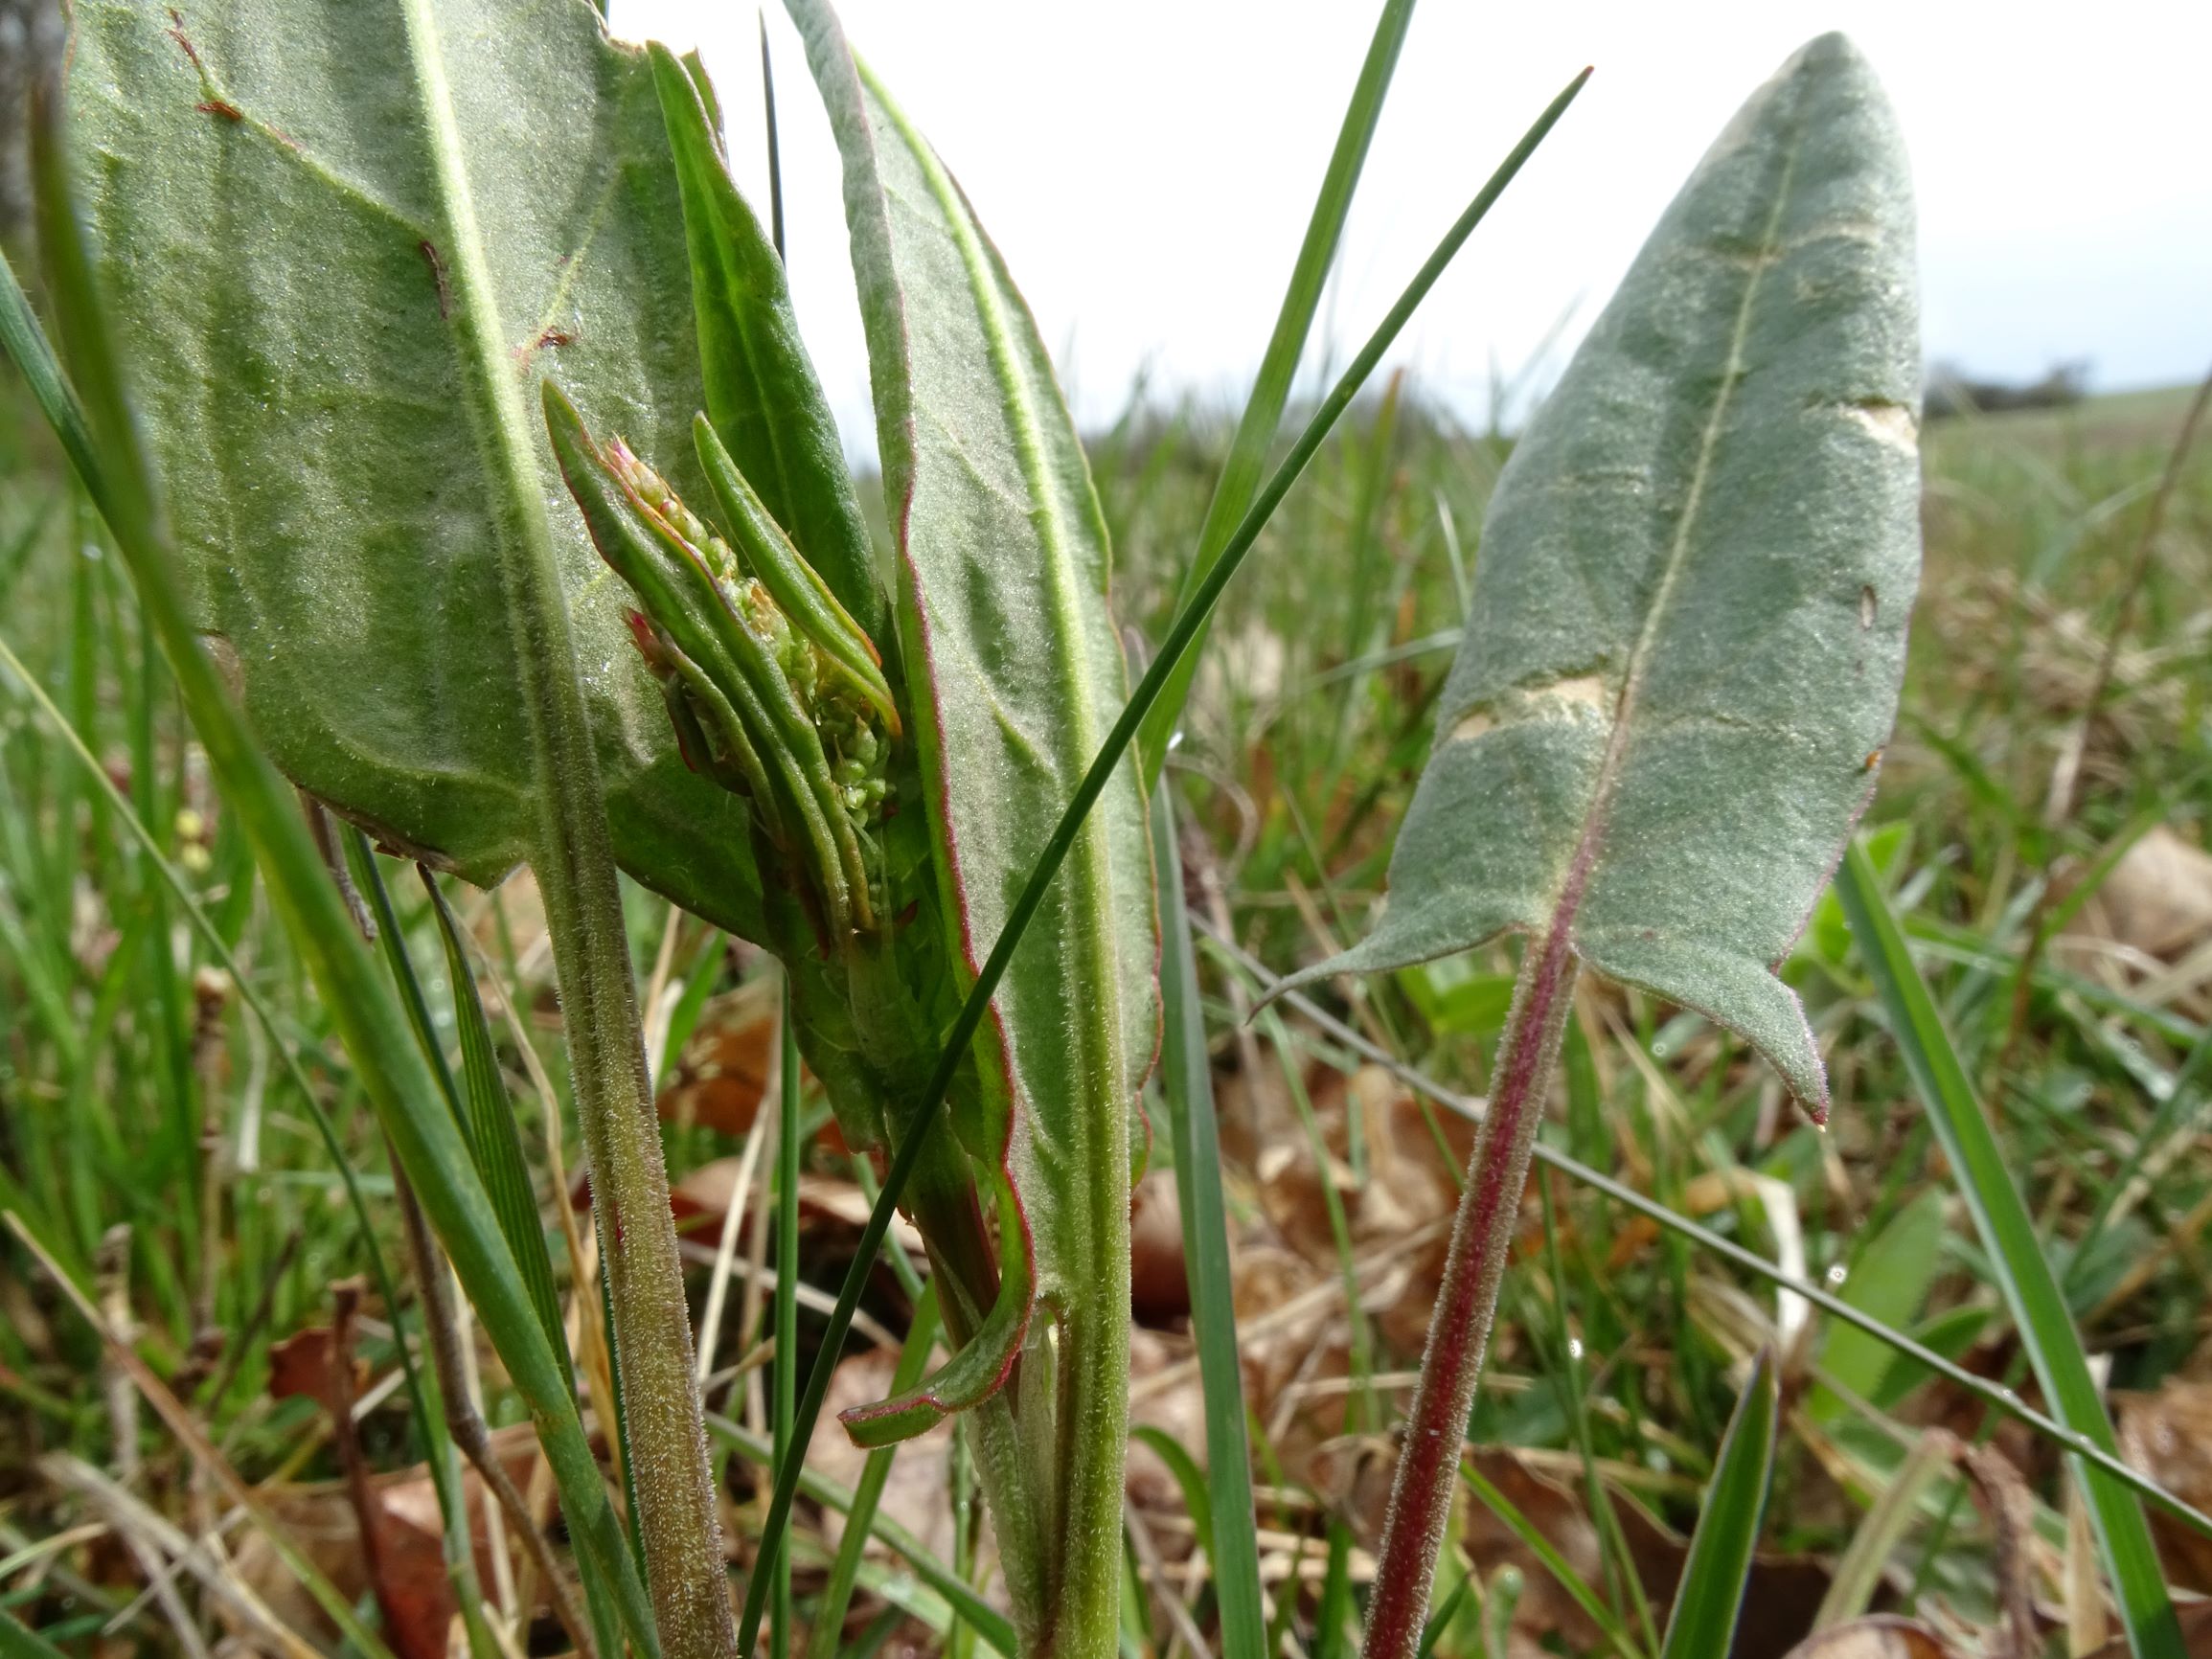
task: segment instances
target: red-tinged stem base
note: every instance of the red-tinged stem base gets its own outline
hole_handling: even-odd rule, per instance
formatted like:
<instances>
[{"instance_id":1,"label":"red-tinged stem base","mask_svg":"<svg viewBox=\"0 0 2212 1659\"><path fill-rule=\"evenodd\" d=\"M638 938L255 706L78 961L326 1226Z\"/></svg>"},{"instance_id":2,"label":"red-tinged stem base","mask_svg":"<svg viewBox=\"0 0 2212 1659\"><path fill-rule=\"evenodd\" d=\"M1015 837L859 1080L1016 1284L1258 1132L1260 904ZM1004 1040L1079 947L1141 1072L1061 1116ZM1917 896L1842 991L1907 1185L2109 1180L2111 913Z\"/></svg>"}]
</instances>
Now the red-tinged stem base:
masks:
<instances>
[{"instance_id":1,"label":"red-tinged stem base","mask_svg":"<svg viewBox=\"0 0 2212 1659\"><path fill-rule=\"evenodd\" d=\"M1493 1084L1455 1223L1395 1480L1369 1611L1363 1659L1417 1659L1434 1572L1448 1520L1458 1464L1553 1070L1571 1003L1577 968L1563 913L1524 960L1494 1070Z\"/></svg>"}]
</instances>

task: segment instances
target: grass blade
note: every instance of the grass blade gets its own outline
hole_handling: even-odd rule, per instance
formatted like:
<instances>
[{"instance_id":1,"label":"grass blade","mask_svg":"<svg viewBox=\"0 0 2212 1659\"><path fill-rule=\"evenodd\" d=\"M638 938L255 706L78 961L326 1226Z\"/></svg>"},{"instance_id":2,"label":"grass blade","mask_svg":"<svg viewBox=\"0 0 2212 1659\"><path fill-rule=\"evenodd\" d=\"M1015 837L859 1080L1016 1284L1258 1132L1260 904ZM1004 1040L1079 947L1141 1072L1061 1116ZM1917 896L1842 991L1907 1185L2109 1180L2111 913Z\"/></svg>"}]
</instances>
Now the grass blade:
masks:
<instances>
[{"instance_id":1,"label":"grass blade","mask_svg":"<svg viewBox=\"0 0 2212 1659\"><path fill-rule=\"evenodd\" d=\"M2132 1652L2140 1659L2181 1659L2181 1636L2145 1518L2135 1498L2105 1471L2083 1461L2084 1451L2115 1452L2115 1442L2070 1315L1997 1144L1862 846L1854 841L1836 875L1836 890L1888 1018L1889 1027L1962 1191L2036 1376L2061 1423L2073 1472L2083 1487L2100 1552Z\"/></svg>"},{"instance_id":2,"label":"grass blade","mask_svg":"<svg viewBox=\"0 0 2212 1659\"><path fill-rule=\"evenodd\" d=\"M1429 1659L1442 1636L1450 1626L1468 1594L1471 1577L1462 1577L1425 1622L1416 1659Z\"/></svg>"},{"instance_id":3,"label":"grass blade","mask_svg":"<svg viewBox=\"0 0 2212 1659\"><path fill-rule=\"evenodd\" d=\"M1778 1388L1772 1353L1762 1350L1728 1426L1703 1503L1668 1625L1660 1659L1698 1659L1728 1652L1750 1571L1772 1471L1778 1414Z\"/></svg>"},{"instance_id":4,"label":"grass blade","mask_svg":"<svg viewBox=\"0 0 2212 1659\"><path fill-rule=\"evenodd\" d=\"M797 1364L798 1193L800 1175L800 1068L789 975L784 977L780 1023L779 1112L777 1130L777 1193L773 1370L774 1391L773 1449L779 1467L793 1459ZM775 1659L789 1659L792 1616L791 1551L782 1548L773 1557L771 1651Z\"/></svg>"},{"instance_id":5,"label":"grass blade","mask_svg":"<svg viewBox=\"0 0 2212 1659\"><path fill-rule=\"evenodd\" d=\"M170 891L264 1034L331 1157L352 1212L374 1284L396 1323L401 1305L398 1287L379 1244L360 1184L327 1106L314 1089L270 1007L188 884L131 803L122 793L82 737L7 644L0 639L0 661L20 682ZM407 1398L422 1433L446 1538L456 1540L468 1537L465 1499L456 1453L433 1395L435 1380L421 1374L412 1345L404 1341L395 1344ZM472 1557L464 1550L448 1550L448 1565L473 1653L485 1653L491 1641L483 1622Z\"/></svg>"},{"instance_id":6,"label":"grass blade","mask_svg":"<svg viewBox=\"0 0 2212 1659\"><path fill-rule=\"evenodd\" d=\"M4 1609L0 1609L0 1659L64 1659L62 1651Z\"/></svg>"},{"instance_id":7,"label":"grass blade","mask_svg":"<svg viewBox=\"0 0 2212 1659\"><path fill-rule=\"evenodd\" d=\"M806 1659L836 1659L850 1597L858 1578L862 1557L899 1444L890 1445L870 1451L847 1512L847 1525L822 1598L813 1619ZM918 1301L891 1385L890 1395L895 1398L917 1386L924 1373L939 1328L934 1287L928 1287Z\"/></svg>"},{"instance_id":8,"label":"grass blade","mask_svg":"<svg viewBox=\"0 0 2212 1659\"><path fill-rule=\"evenodd\" d=\"M1152 793L1152 822L1162 935L1160 975L1164 1012L1161 1085L1168 1111L1202 1392L1212 1527L1202 1535L1213 1572L1220 1629L1220 1659L1264 1659L1266 1646L1241 1358L1238 1350L1215 1100L1171 790L1161 786Z\"/></svg>"},{"instance_id":9,"label":"grass blade","mask_svg":"<svg viewBox=\"0 0 2212 1659\"><path fill-rule=\"evenodd\" d=\"M395 1659L390 1649L363 1622L357 1611L257 1494L236 1472L188 1410L106 1319L99 1307L17 1214L7 1210L0 1218L46 1272L57 1288L105 1347L112 1359L216 1488L249 1517L267 1539L275 1556L351 1646L366 1659Z\"/></svg>"},{"instance_id":10,"label":"grass blade","mask_svg":"<svg viewBox=\"0 0 2212 1659\"><path fill-rule=\"evenodd\" d=\"M903 1527L878 1512L872 1521L874 1535L906 1561L917 1579L940 1595L987 1645L1009 1659L1015 1659L1018 1648L1012 1625L961 1576L937 1557ZM771 1444L735 1422L710 1413L705 1421L710 1435L763 1468L772 1466ZM840 1484L803 1467L803 1460L792 1460L790 1466L801 1468L800 1489L815 1501L849 1516L856 1500L854 1492Z\"/></svg>"},{"instance_id":11,"label":"grass blade","mask_svg":"<svg viewBox=\"0 0 2212 1659\"><path fill-rule=\"evenodd\" d=\"M1259 485L1266 453L1275 439L1394 71L1414 9L1414 0L1385 0L1348 106L1259 374L1236 430L1178 596L1187 602L1214 568ZM1173 671L1157 706L1147 717L1138 742L1142 773L1148 788L1155 784L1188 694L1206 630L1202 625L1191 653Z\"/></svg>"},{"instance_id":12,"label":"grass blade","mask_svg":"<svg viewBox=\"0 0 2212 1659\"><path fill-rule=\"evenodd\" d=\"M1471 1466L1461 1465L1460 1476L1478 1499L1534 1555L1559 1586L1605 1634L1612 1648L1626 1659L1640 1659L1639 1650L1613 1611L1535 1524L1498 1489Z\"/></svg>"},{"instance_id":13,"label":"grass blade","mask_svg":"<svg viewBox=\"0 0 2212 1659\"><path fill-rule=\"evenodd\" d=\"M441 931L463 1057L463 1080L470 1145L501 1225L523 1274L525 1287L558 1358L573 1379L573 1372L540 1213L524 1158L513 1104L497 1062L491 1034L457 920L430 870L418 866Z\"/></svg>"},{"instance_id":14,"label":"grass blade","mask_svg":"<svg viewBox=\"0 0 2212 1659\"><path fill-rule=\"evenodd\" d=\"M1328 1534L1329 1552L1319 1605L1315 1615L1314 1659L1352 1659L1357 1641L1357 1613L1350 1579L1350 1557L1353 1546L1352 1531L1341 1520L1332 1521Z\"/></svg>"},{"instance_id":15,"label":"grass blade","mask_svg":"<svg viewBox=\"0 0 2212 1659\"><path fill-rule=\"evenodd\" d=\"M1212 571L1178 613L1155 659L1125 705L1011 912L946 1037L933 1075L918 1100L848 1271L797 1414L794 1443L807 1444L861 1294L899 1202L927 1143L915 1129L930 1121L970 1047L1015 948L1082 827L1145 717L1273 512L1380 358L1473 230L1582 90L1590 73L1585 68L1555 98L1455 222L1334 388L1250 509ZM800 1483L800 1459L777 1469L775 1490L762 1530L763 1554L776 1548ZM750 1653L764 1606L764 1584L750 1585L740 1633L740 1653Z\"/></svg>"}]
</instances>

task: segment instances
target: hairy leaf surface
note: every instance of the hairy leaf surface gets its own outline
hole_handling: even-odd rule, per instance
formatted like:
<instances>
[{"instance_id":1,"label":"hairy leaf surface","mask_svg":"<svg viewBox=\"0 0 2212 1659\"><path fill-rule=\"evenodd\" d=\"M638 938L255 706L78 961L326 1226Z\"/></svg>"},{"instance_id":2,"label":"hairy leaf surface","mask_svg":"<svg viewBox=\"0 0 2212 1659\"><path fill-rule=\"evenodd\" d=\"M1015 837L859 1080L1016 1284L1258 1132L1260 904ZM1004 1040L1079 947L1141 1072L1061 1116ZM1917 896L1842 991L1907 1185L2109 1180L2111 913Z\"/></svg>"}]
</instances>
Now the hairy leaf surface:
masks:
<instances>
[{"instance_id":1,"label":"hairy leaf surface","mask_svg":"<svg viewBox=\"0 0 2212 1659\"><path fill-rule=\"evenodd\" d=\"M193 570L200 625L228 641L256 727L284 771L352 817L484 884L532 853L536 780L496 547L513 535L498 470L499 422L467 359L464 284L441 191L440 147L398 6L268 0L170 11L142 0L91 0L78 7L72 95L79 166L145 419ZM437 9L442 61L490 295L519 388L548 373L688 486L689 422L701 402L683 219L651 70L643 54L609 44L585 0L511 8L469 0ZM741 804L682 767L660 699L625 637L621 591L590 550L533 424L537 468L620 860L639 878L722 923L758 935L758 898Z\"/></svg>"},{"instance_id":2,"label":"hairy leaf surface","mask_svg":"<svg viewBox=\"0 0 2212 1659\"><path fill-rule=\"evenodd\" d=\"M1713 1016L1764 1052L1809 1108L1825 1110L1824 1071L1799 1003L1770 969L1790 949L1868 794L1893 718L1918 565L1918 334L1909 185L1895 123L1869 67L1840 35L1808 45L1746 103L1678 194L1503 471L1489 511L1465 637L1439 705L1436 747L1394 852L1385 915L1365 943L1303 976L1405 966L1567 916L1571 947L1587 966Z\"/></svg>"},{"instance_id":3,"label":"hairy leaf surface","mask_svg":"<svg viewBox=\"0 0 2212 1659\"><path fill-rule=\"evenodd\" d=\"M940 887L963 974L976 973L1127 695L1126 669L1107 609L1107 536L1076 433L1030 313L946 167L847 50L833 14L812 0L791 0L844 161L846 207L870 355L887 500L898 548L901 642L934 818ZM1048 1559L1099 1580L1075 1586L1061 1616L1110 1626L1126 1402L1128 1148L1131 1103L1155 1049L1157 937L1142 789L1128 760L1088 820L993 1001L997 1072L1014 1103L1009 1158L1035 1242L1039 1302L1058 1320L1066 1536L1043 1540Z\"/></svg>"},{"instance_id":4,"label":"hairy leaf surface","mask_svg":"<svg viewBox=\"0 0 2212 1659\"><path fill-rule=\"evenodd\" d=\"M973 972L1127 693L1126 666L1108 615L1106 534L1076 433L1029 311L942 162L824 27L824 11L796 4L845 157L847 207L868 335L887 495L901 560L899 596L906 664L927 674L914 693L929 784L940 799L940 875L961 934L959 958ZM1062 891L1032 928L996 1002L1017 1094L1035 1117L1033 1156L1045 1190L1070 1205L1098 1171L1129 1169L1123 1147L1087 1144L1109 1094L1126 1110L1155 1053L1157 937L1140 790L1131 765L1102 801L1070 860Z\"/></svg>"}]
</instances>

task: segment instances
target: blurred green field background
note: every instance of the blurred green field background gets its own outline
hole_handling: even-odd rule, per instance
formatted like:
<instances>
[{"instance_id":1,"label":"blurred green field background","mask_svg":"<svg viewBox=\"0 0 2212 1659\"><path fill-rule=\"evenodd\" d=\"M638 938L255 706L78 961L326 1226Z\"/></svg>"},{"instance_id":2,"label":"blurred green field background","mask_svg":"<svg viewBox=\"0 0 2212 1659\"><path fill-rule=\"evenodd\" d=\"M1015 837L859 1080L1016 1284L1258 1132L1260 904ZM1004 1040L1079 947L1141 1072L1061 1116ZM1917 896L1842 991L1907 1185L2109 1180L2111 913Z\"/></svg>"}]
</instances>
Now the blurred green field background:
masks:
<instances>
[{"instance_id":1,"label":"blurred green field background","mask_svg":"<svg viewBox=\"0 0 2212 1659\"><path fill-rule=\"evenodd\" d=\"M2107 1363L2127 1449L2184 1498L2212 1502L2205 1030L2212 1019L2212 441L2183 466L2135 594L2128 582L2190 388L1934 423L1925 435L1927 562L1901 718L1863 830L2033 1213L2091 1354ZM321 1405L272 1388L271 1349L330 1321L331 1283L365 1271L358 1229L285 1061L288 1050L333 1118L389 1252L399 1229L383 1150L327 1020L257 892L245 845L215 798L126 582L14 398L0 406L0 637L90 748L123 803L101 790L15 672L0 665L0 1204L138 1324L143 1351L246 1478L286 1489L338 1474ZM1974 1632L1995 1626L2005 1571L1986 1513L1947 1476L1884 1509L1928 1430L1998 1441L2039 1500L2034 1582L2060 1608L2081 1559L2054 1454L1963 1394L1594 1193L1540 1177L1475 1423L1488 1477L1562 1553L1597 1612L1471 1497L1456 1555L1477 1574L1437 1650L1483 1654L1480 1603L1522 1579L1516 1630L1551 1630L1555 1651L1600 1651L1662 1594L1749 1354L1782 1341L1785 1438L1741 1653L1780 1652L1878 1524L1897 1530L1858 1598ZM1194 913L1281 973L1362 934L1420 767L1507 438L1455 424L1407 381L1370 402L1315 461L1226 599L1170 776L1184 809ZM1416 1365L1464 1133L1302 1017L1242 1024L1246 989L1220 955L1207 964L1266 1565L1286 1633L1311 1652L1344 1652L1343 1610L1324 1593L1334 1551L1355 1579L1388 1482L1380 1442ZM1585 987L1550 1137L1578 1157L1849 1298L1991 1378L2030 1388L2002 1304L1832 898L1788 966L1828 1054L1837 1103L1826 1134L1793 1116L1770 1073L1702 1021L1640 995ZM116 1468L124 1434L141 1498L180 1522L205 1501L176 1443L118 1402L98 1343L11 1238L0 1237L0 1598L87 1652L171 1640L114 1547L63 1536L92 1513L57 1454ZM630 909L674 1172L711 1260L764 1064L763 964L636 891ZM1163 625L1229 440L1224 421L1138 403L1091 451L1116 549L1118 615L1140 632ZM578 1157L568 1109L548 965L527 891L455 895L476 939L559 1267L570 1271L554 1157ZM1479 1093L1514 971L1502 947L1336 991L1340 1011L1374 1042L1459 1090ZM1138 1419L1196 1440L1175 1239L1157 1173L1140 1192ZM1139 1457L1131 1497L1158 1563L1132 1553L1132 1579L1204 1609L1203 1573L1182 1579L1193 1527L1172 1470ZM758 1297L700 1267L695 1307L724 1293L709 1403L759 1413ZM850 1161L817 1139L800 1275L832 1291L852 1248ZM277 1017L263 1033L128 830L126 811L149 826ZM930 1643L946 1605L875 1573L853 1638ZM456 1041L435 925L412 871L384 861L408 943L448 1039ZM908 1516L942 1514L955 1570L978 1561L959 1457L926 1442L907 1457L943 1466ZM384 1471L419 1461L423 1441L396 1393L361 1417L363 1446ZM411 1313L373 1305L359 1345L372 1393ZM2212 1551L2174 1535L2167 1569L2177 1585L2212 1592ZM1133 1587L1130 1643L1165 1650L1175 1625ZM741 1552L754 1479L741 1459L726 1483ZM889 1276L871 1309L895 1329L905 1306ZM586 1295L571 1309L587 1360L598 1308ZM487 1415L519 1419L487 1365ZM2054 801L2053 771L2078 743L2073 784Z\"/></svg>"}]
</instances>

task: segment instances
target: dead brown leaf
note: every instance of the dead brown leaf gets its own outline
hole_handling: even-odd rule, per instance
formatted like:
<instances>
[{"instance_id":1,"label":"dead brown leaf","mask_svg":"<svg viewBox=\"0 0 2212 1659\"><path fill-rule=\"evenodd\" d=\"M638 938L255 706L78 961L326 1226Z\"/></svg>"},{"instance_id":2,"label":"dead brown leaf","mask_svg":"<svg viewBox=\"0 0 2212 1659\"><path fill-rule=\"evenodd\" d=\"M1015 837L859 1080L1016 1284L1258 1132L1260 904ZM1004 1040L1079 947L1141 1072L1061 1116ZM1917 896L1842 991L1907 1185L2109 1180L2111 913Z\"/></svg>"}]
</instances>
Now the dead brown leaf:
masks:
<instances>
[{"instance_id":1,"label":"dead brown leaf","mask_svg":"<svg viewBox=\"0 0 2212 1659\"><path fill-rule=\"evenodd\" d=\"M1684 1183L1676 1208L1692 1218L1702 1219L1745 1199L1757 1199L1757 1190L1749 1170L1706 1170ZM1659 1223L1646 1216L1630 1216L1618 1222L1608 1259L1608 1271L1617 1271L1638 1259L1660 1235Z\"/></svg>"},{"instance_id":2,"label":"dead brown leaf","mask_svg":"<svg viewBox=\"0 0 2212 1659\"><path fill-rule=\"evenodd\" d=\"M873 1203L855 1182L836 1177L802 1173L799 1190L802 1234L808 1260L849 1257L869 1218ZM685 1236L714 1242L730 1205L737 1201L737 1182L743 1170L741 1156L710 1160L687 1172L671 1186L671 1207ZM890 1231L891 1241L913 1257L923 1254L920 1234L903 1216L894 1216ZM757 1190L746 1203L758 1201Z\"/></svg>"},{"instance_id":3,"label":"dead brown leaf","mask_svg":"<svg viewBox=\"0 0 2212 1659\"><path fill-rule=\"evenodd\" d=\"M772 980L751 981L709 1001L656 1100L657 1112L664 1122L701 1125L728 1136L742 1136L750 1129L766 1088L777 1034L777 992Z\"/></svg>"},{"instance_id":4,"label":"dead brown leaf","mask_svg":"<svg viewBox=\"0 0 2212 1659\"><path fill-rule=\"evenodd\" d=\"M271 1345L269 1352L269 1395L276 1399L304 1397L317 1401L327 1413L337 1409L342 1380L336 1373L336 1348L331 1329L312 1326ZM357 1394L367 1378L367 1367L358 1360L352 1360L353 1374L347 1394Z\"/></svg>"},{"instance_id":5,"label":"dead brown leaf","mask_svg":"<svg viewBox=\"0 0 2212 1659\"><path fill-rule=\"evenodd\" d=\"M1608 1569L1598 1523L1592 1518L1579 1475L1564 1467L1539 1467L1534 1455L1495 1446L1470 1450L1465 1460L1502 1495L1586 1584L1604 1585ZM1569 1651L1603 1650L1605 1634L1516 1533L1470 1489L1464 1489L1458 1545L1486 1582L1502 1565L1519 1570L1525 1586L1515 1612L1514 1628L1532 1637L1559 1636ZM1754 1558L1730 1659L1780 1659L1802 1640L1832 1578L1828 1563L1811 1557L1763 1554ZM1386 1439L1350 1436L1328 1446L1309 1466L1309 1478L1334 1510L1347 1519L1364 1549L1378 1544L1395 1465L1394 1449ZM1687 1558L1689 1543L1630 1494L1611 1489L1608 1494L1635 1575L1658 1620L1663 1624Z\"/></svg>"},{"instance_id":6,"label":"dead brown leaf","mask_svg":"<svg viewBox=\"0 0 2212 1659\"><path fill-rule=\"evenodd\" d=\"M397 1520L385 1500L392 1488L418 1479L427 1488L427 1473L404 1470L375 1483L378 1558L382 1569L381 1604L387 1640L399 1659L444 1659L456 1606L442 1554L442 1530L434 1521L428 1532ZM278 1527L324 1573L341 1595L357 1603L370 1589L370 1553L364 1549L356 1510L343 1481L260 1493ZM239 1576L289 1628L331 1644L339 1637L336 1627L278 1555L275 1545L258 1529L240 1537L233 1563ZM254 1631L218 1606L234 1635L250 1639Z\"/></svg>"},{"instance_id":7,"label":"dead brown leaf","mask_svg":"<svg viewBox=\"0 0 2212 1659\"><path fill-rule=\"evenodd\" d=\"M2126 1461L2190 1504L2201 1510L2212 1505L2212 1384L2171 1377L2155 1391L2148 1394L2115 1392L2119 1446ZM2174 1585L2201 1593L2212 1592L2212 1542L2152 1505L2148 1511L2167 1577Z\"/></svg>"},{"instance_id":8,"label":"dead brown leaf","mask_svg":"<svg viewBox=\"0 0 2212 1659\"><path fill-rule=\"evenodd\" d=\"M1157 1428L1190 1451L1202 1468L1206 1461L1202 1384L1194 1372L1168 1388L1138 1391L1133 1398L1130 1425ZM1180 1512L1184 1508L1183 1492L1163 1460L1140 1440L1130 1440L1124 1482L1129 1503L1147 1511ZM1132 1383L1159 1375L1190 1352L1187 1344L1175 1345L1155 1332L1137 1326L1130 1332L1130 1373Z\"/></svg>"},{"instance_id":9,"label":"dead brown leaf","mask_svg":"<svg viewBox=\"0 0 2212 1659\"><path fill-rule=\"evenodd\" d=\"M375 1475L371 1485L384 1566L386 1605L395 1624L391 1643L400 1659L444 1659L456 1609L445 1565L443 1519L427 1464ZM370 1587L357 1517L343 1481L261 1489L261 1495L277 1523L349 1600L358 1601ZM242 1534L236 1557L239 1573L291 1629L334 1641L339 1633L258 1531ZM540 1454L534 1427L524 1422L492 1433L493 1450L518 1487L527 1489ZM497 1582L485 1524L488 1494L474 1466L464 1467L463 1488L479 1578L486 1587ZM550 1618L552 1609L540 1584L531 1618ZM241 1625L233 1633L249 1636Z\"/></svg>"},{"instance_id":10,"label":"dead brown leaf","mask_svg":"<svg viewBox=\"0 0 2212 1659\"><path fill-rule=\"evenodd\" d=\"M1168 1328L1191 1313L1191 1295L1186 1269L1179 1202L1174 1175L1165 1170L1149 1171L1132 1191L1130 1214L1131 1313L1143 1326Z\"/></svg>"},{"instance_id":11,"label":"dead brown leaf","mask_svg":"<svg viewBox=\"0 0 2212 1659\"><path fill-rule=\"evenodd\" d=\"M515 966L518 1007L527 1008L536 1001L537 991L551 992L554 973L549 931L541 894L532 871L523 865L469 909L467 925L486 961L504 962L511 943Z\"/></svg>"},{"instance_id":12,"label":"dead brown leaf","mask_svg":"<svg viewBox=\"0 0 2212 1659\"><path fill-rule=\"evenodd\" d=\"M2165 825L2158 825L2138 839L2114 865L2087 907L2102 913L2103 929L2088 929L2151 956L2171 960L2212 936L2212 855Z\"/></svg>"},{"instance_id":13,"label":"dead brown leaf","mask_svg":"<svg viewBox=\"0 0 2212 1659\"><path fill-rule=\"evenodd\" d=\"M1823 1630L1790 1650L1786 1659L1956 1659L1955 1651L1924 1625L1909 1620L1880 1614Z\"/></svg>"}]
</instances>

